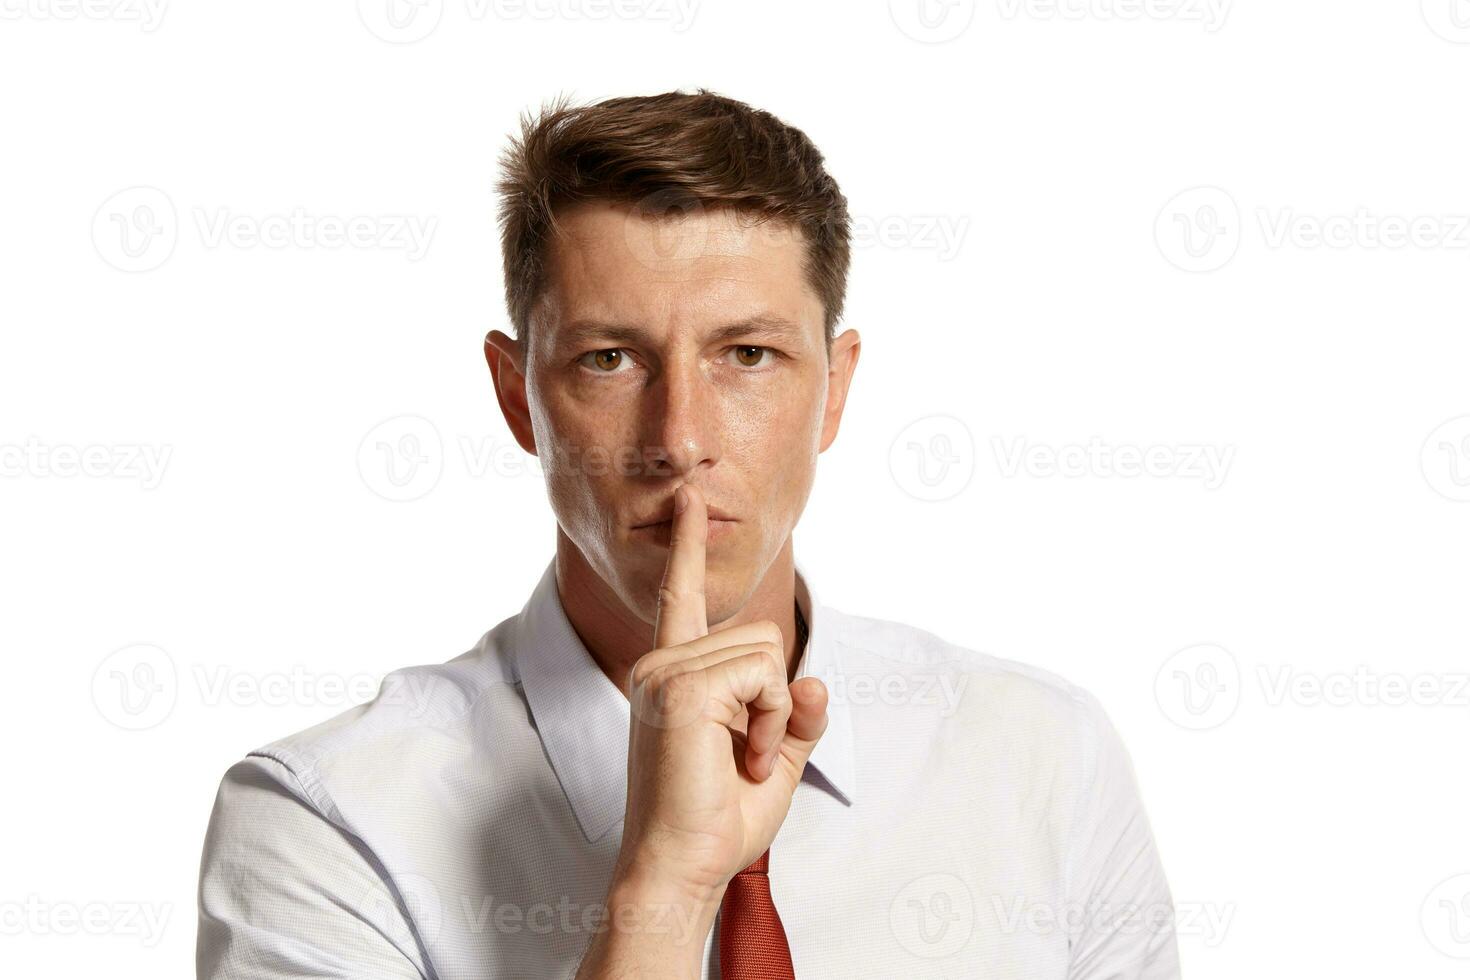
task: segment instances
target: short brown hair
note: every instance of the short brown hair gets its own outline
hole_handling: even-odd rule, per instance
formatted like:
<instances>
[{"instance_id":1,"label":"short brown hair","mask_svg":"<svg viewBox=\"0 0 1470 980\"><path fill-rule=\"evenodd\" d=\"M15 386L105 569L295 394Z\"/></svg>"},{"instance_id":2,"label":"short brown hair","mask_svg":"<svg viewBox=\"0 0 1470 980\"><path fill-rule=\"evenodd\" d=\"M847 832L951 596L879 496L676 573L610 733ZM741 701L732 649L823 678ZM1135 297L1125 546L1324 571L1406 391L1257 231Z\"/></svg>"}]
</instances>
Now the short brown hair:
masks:
<instances>
[{"instance_id":1,"label":"short brown hair","mask_svg":"<svg viewBox=\"0 0 1470 980\"><path fill-rule=\"evenodd\" d=\"M759 220L776 219L801 230L806 244L805 277L823 304L825 339L829 349L842 312L850 255L850 222L846 199L823 165L823 156L805 134L767 112L701 88L694 95L678 91L658 95L616 98L576 108L559 96L536 117L522 117L522 130L500 157L502 176L497 185L507 308L522 352L528 351L531 311L545 288L547 243L557 230L555 209L592 199L634 203L645 209L654 201L654 213L682 212L692 207L730 208Z\"/></svg>"}]
</instances>

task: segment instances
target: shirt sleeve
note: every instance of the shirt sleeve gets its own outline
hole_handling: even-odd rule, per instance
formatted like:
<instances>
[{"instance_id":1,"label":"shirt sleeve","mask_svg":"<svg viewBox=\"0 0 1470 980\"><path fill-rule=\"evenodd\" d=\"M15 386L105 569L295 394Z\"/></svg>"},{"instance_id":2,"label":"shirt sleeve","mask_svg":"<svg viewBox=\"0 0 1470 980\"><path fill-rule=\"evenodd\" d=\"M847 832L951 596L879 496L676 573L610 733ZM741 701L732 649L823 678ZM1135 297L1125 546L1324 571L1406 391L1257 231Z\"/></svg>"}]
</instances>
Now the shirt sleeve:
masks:
<instances>
[{"instance_id":1,"label":"shirt sleeve","mask_svg":"<svg viewBox=\"0 0 1470 980\"><path fill-rule=\"evenodd\" d=\"M1083 792L1075 825L1077 829L1069 856L1067 879L1070 949L1068 980L1178 980L1180 973L1172 900L1129 755L1111 721L1096 699L1089 694L1083 698L1091 734L1085 743L1093 748L1092 779Z\"/></svg>"},{"instance_id":2,"label":"shirt sleeve","mask_svg":"<svg viewBox=\"0 0 1470 980\"><path fill-rule=\"evenodd\" d=\"M199 879L196 966L198 980L270 980L307 977L370 980L420 980L427 975L413 927L386 875L362 842L322 814L324 809L314 804L293 770L274 758L252 755L228 769L219 787L204 844Z\"/></svg>"}]
</instances>

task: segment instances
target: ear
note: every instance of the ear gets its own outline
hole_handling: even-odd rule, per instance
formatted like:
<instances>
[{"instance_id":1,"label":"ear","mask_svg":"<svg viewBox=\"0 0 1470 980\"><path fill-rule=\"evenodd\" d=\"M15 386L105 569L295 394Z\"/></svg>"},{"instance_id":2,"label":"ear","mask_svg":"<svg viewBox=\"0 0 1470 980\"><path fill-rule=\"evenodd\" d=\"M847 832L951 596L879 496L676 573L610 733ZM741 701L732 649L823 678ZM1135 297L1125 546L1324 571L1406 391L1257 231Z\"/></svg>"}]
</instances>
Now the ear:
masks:
<instances>
[{"instance_id":1,"label":"ear","mask_svg":"<svg viewBox=\"0 0 1470 980\"><path fill-rule=\"evenodd\" d=\"M827 392L819 452L825 451L836 438L851 381L860 355L861 340L859 334L850 329L834 339L828 365Z\"/></svg>"},{"instance_id":2,"label":"ear","mask_svg":"<svg viewBox=\"0 0 1470 980\"><path fill-rule=\"evenodd\" d=\"M485 355L502 413L518 444L531 455L537 455L533 429L526 395L525 370L519 345L516 340L497 330L493 330L485 337Z\"/></svg>"}]
</instances>

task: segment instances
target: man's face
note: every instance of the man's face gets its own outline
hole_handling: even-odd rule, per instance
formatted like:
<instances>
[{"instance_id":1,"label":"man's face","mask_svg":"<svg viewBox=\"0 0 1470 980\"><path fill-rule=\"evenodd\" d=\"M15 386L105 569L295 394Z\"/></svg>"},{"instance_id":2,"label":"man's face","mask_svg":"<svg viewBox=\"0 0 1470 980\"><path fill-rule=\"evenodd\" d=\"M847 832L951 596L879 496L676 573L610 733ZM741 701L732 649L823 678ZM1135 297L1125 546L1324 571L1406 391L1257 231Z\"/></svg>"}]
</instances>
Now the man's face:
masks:
<instances>
[{"instance_id":1,"label":"man's face","mask_svg":"<svg viewBox=\"0 0 1470 980\"><path fill-rule=\"evenodd\" d=\"M725 209L696 210L677 218L648 218L623 205L591 202L559 213L564 234L550 246L547 288L534 313L524 380L526 409L558 524L596 574L642 619L653 622L669 541L669 518L674 488L686 481L702 487L712 519L707 546L707 606L710 624L723 622L743 606L789 538L810 493L818 455L834 438L856 352L856 334L845 333L835 372L825 349L822 304L804 278L804 238L792 227L774 222L756 224Z\"/></svg>"}]
</instances>

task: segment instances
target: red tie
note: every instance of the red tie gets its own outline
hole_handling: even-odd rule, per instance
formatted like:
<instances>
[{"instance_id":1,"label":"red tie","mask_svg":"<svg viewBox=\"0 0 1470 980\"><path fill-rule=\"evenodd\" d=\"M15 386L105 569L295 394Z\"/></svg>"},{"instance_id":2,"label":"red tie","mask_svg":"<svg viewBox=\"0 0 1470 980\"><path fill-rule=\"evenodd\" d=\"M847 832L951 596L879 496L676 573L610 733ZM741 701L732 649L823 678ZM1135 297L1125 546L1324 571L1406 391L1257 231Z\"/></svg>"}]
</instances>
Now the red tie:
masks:
<instances>
[{"instance_id":1,"label":"red tie","mask_svg":"<svg viewBox=\"0 0 1470 980\"><path fill-rule=\"evenodd\" d=\"M752 864L732 878L723 897L719 917L718 939L721 980L796 980L786 935L772 898L768 875L769 849Z\"/></svg>"}]
</instances>

